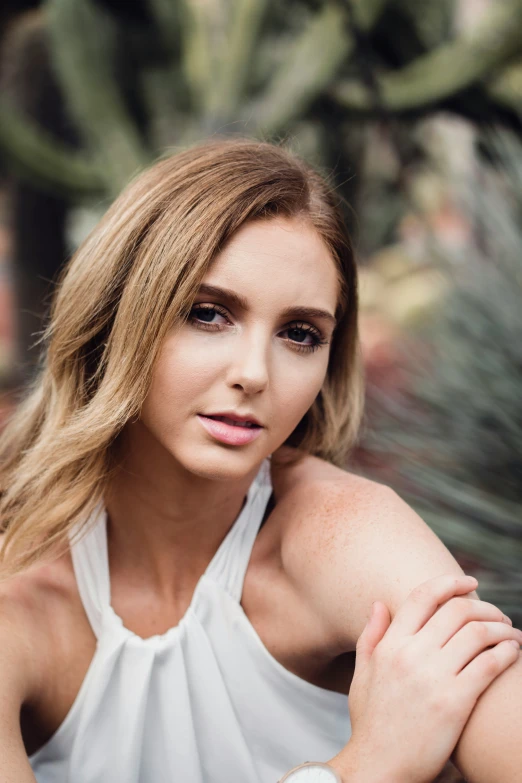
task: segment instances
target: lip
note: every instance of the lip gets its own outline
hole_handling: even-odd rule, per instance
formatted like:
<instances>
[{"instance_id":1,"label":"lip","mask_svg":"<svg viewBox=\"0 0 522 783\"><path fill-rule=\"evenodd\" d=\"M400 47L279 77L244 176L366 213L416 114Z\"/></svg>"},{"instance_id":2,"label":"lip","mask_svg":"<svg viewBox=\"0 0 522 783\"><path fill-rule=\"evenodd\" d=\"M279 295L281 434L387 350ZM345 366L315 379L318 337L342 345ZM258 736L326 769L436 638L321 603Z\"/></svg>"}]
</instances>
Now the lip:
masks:
<instances>
[{"instance_id":1,"label":"lip","mask_svg":"<svg viewBox=\"0 0 522 783\"><path fill-rule=\"evenodd\" d=\"M218 416L225 417L232 419L236 421L246 422L250 422L260 427L264 426L252 415L240 415L233 411L223 411L219 412L213 412L209 414L199 414L208 417L214 417Z\"/></svg>"},{"instance_id":2,"label":"lip","mask_svg":"<svg viewBox=\"0 0 522 783\"><path fill-rule=\"evenodd\" d=\"M228 424L213 419L201 414L197 414L198 419L206 431L216 440L225 444L237 446L249 444L259 436L263 429L261 426L254 428L246 428ZM251 421L253 419L241 419ZM217 415L227 415L225 414L214 414Z\"/></svg>"}]
</instances>

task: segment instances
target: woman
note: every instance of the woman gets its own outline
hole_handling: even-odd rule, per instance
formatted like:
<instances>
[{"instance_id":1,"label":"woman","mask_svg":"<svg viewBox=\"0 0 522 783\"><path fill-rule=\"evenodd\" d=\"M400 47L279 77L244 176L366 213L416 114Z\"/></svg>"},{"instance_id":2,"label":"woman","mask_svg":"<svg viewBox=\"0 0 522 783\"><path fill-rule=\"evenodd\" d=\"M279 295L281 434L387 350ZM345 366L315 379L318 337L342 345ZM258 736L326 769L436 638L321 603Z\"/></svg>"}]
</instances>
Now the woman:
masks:
<instances>
[{"instance_id":1,"label":"woman","mask_svg":"<svg viewBox=\"0 0 522 783\"><path fill-rule=\"evenodd\" d=\"M329 763L291 773L291 780L336 777L345 781L431 781L450 756L481 693L510 675L521 635L495 606L464 597L476 587L428 528L389 489L346 472L341 465L356 436L362 412L362 377L358 352L356 273L352 250L330 188L319 175L278 147L250 141L215 141L161 161L130 183L75 255L57 290L40 375L3 436L1 513L4 527L0 663L4 675L0 725L4 778L18 781L96 781L273 782L304 761ZM466 771L478 749L475 731L461 756Z\"/></svg>"}]
</instances>

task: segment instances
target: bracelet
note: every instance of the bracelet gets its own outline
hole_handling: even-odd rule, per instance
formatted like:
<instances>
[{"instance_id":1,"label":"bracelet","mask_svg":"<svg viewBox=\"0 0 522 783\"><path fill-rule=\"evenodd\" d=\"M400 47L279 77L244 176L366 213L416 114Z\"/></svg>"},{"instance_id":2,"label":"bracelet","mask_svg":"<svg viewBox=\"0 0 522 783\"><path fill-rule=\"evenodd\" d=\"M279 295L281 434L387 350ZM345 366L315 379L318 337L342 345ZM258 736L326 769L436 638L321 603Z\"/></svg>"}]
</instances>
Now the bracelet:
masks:
<instances>
[{"instance_id":1,"label":"bracelet","mask_svg":"<svg viewBox=\"0 0 522 783\"><path fill-rule=\"evenodd\" d=\"M341 779L336 771L329 765L322 762L305 762L286 773L277 783L342 783Z\"/></svg>"}]
</instances>

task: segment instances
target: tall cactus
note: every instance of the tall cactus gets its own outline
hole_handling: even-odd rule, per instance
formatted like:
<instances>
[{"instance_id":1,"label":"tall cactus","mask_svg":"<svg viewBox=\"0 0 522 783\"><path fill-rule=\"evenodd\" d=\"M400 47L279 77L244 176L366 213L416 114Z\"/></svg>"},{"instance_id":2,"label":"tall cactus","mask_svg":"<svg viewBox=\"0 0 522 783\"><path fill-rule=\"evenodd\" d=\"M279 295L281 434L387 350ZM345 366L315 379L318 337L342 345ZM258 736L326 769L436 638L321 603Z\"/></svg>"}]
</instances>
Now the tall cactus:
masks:
<instances>
[{"instance_id":1,"label":"tall cactus","mask_svg":"<svg viewBox=\"0 0 522 783\"><path fill-rule=\"evenodd\" d=\"M19 134L8 130L23 120L14 116L0 133L0 147L28 177L70 190L71 197L97 190L100 176L109 199L117 193L129 177L157 155L164 141L180 146L214 132L238 131L268 138L290 132L299 125L318 118L324 110L355 119L357 111L368 115L409 111L426 112L472 85L481 85L491 101L519 117L519 70L513 63L522 56L522 0L498 0L477 30L470 34L446 38L453 0L326 0L315 12L302 0L300 25L287 24L288 42L282 54L252 91L252 77L266 53L270 26L264 23L275 10L267 0L214 0L204 3L187 0L148 0L148 12L155 22L158 49L165 53L152 64L146 61L141 50L134 51L140 73L136 83L155 128L169 131L146 137L137 125L116 76L118 60L126 54L120 42L122 28L97 0L47 0L44 6L56 72L71 114L85 145L87 157L73 159L43 138L36 156L37 134L33 127ZM353 38L354 24L373 47L372 31L385 13L387 25L396 13L408 16L427 52L397 70L386 70L383 58L377 57L376 91L370 95L367 86L347 75L359 73L358 48ZM66 163L71 162L71 185L67 186Z\"/></svg>"},{"instance_id":2,"label":"tall cactus","mask_svg":"<svg viewBox=\"0 0 522 783\"><path fill-rule=\"evenodd\" d=\"M146 153L142 141L125 105L115 75L116 38L117 34L114 22L106 12L90 0L51 0L47 4L47 9L54 65L71 113L84 138L87 147L98 162L104 177L106 189L109 194L115 196L131 176L142 168L152 155Z\"/></svg>"},{"instance_id":3,"label":"tall cactus","mask_svg":"<svg viewBox=\"0 0 522 783\"><path fill-rule=\"evenodd\" d=\"M98 197L105 192L104 180L100 168L84 155L67 149L30 122L4 100L0 100L0 149L7 151L11 165L19 174L28 178L52 192L65 195L74 200L79 200Z\"/></svg>"},{"instance_id":4,"label":"tall cactus","mask_svg":"<svg viewBox=\"0 0 522 783\"><path fill-rule=\"evenodd\" d=\"M396 0L396 6L412 20L420 40L427 49L432 49L442 44L451 36L455 9L455 0L439 0L435 2L431 0Z\"/></svg>"},{"instance_id":5,"label":"tall cactus","mask_svg":"<svg viewBox=\"0 0 522 783\"><path fill-rule=\"evenodd\" d=\"M430 107L473 84L486 79L500 68L508 65L511 59L522 51L522 0L511 0L496 4L478 28L440 45L398 71L381 74L378 78L380 96L385 107L391 111L402 111ZM336 100L348 110L363 110L370 111L373 107L373 97L362 83L356 80L344 80L334 85L331 91Z\"/></svg>"}]
</instances>

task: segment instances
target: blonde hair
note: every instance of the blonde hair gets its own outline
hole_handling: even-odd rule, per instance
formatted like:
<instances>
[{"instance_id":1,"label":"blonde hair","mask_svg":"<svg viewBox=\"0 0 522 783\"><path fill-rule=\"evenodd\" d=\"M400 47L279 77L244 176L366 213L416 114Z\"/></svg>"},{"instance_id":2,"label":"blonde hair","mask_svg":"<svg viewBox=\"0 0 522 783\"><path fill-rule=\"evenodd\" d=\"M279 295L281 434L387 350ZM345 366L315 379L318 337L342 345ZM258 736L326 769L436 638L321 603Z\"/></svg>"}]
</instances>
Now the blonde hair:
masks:
<instances>
[{"instance_id":1,"label":"blonde hair","mask_svg":"<svg viewBox=\"0 0 522 783\"><path fill-rule=\"evenodd\" d=\"M103 494L114 462L115 441L127 421L137 418L148 390L155 361L164 337L174 324L187 317L201 281L221 247L245 221L281 216L301 216L312 224L328 246L338 268L340 287L337 323L324 387L286 444L341 465L357 436L363 409L363 382L357 330L357 278L352 246L342 220L336 195L319 174L281 147L252 140L214 140L160 160L129 183L71 259L55 292L49 324L44 334L40 370L24 401L18 406L0 440L0 517L5 534L0 565L2 579L19 572L60 548L66 549L69 533L78 522L80 529Z\"/></svg>"}]
</instances>

